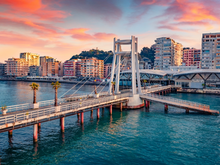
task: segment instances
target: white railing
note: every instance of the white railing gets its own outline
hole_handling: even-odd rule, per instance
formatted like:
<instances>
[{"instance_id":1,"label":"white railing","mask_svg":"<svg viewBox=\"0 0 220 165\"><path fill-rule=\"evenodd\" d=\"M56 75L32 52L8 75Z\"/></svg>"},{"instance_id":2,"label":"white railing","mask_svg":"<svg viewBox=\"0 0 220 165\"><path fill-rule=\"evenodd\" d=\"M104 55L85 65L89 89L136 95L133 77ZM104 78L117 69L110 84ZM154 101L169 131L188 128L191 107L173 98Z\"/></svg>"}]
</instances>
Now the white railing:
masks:
<instances>
[{"instance_id":1,"label":"white railing","mask_svg":"<svg viewBox=\"0 0 220 165\"><path fill-rule=\"evenodd\" d=\"M142 93L151 93L164 90L167 89L169 89L173 86L169 85L168 86L164 86L151 88L146 89L142 90Z\"/></svg>"},{"instance_id":2,"label":"white railing","mask_svg":"<svg viewBox=\"0 0 220 165\"><path fill-rule=\"evenodd\" d=\"M9 106L7 106L7 111L8 109L7 113L12 112L18 111L31 109L32 107L32 103L24 103L26 104L21 104ZM58 99L58 104L60 104L76 100L78 100L87 98L91 97L90 98L94 97L94 94L91 94L87 95L83 95L71 97L64 98ZM54 102L54 98L53 100L49 100L37 102L39 103L39 107L53 106L55 101ZM108 95L108 92L102 92L98 95L100 96L104 96ZM0 113L1 115L1 111Z\"/></svg>"},{"instance_id":3,"label":"white railing","mask_svg":"<svg viewBox=\"0 0 220 165\"><path fill-rule=\"evenodd\" d=\"M18 112L15 114L3 116L0 117L0 126L5 124L14 123L16 122L34 118L41 117L45 116L46 119L48 115L56 113L56 107L52 106L47 108L42 109L32 110L28 112ZM103 97L95 99L90 99L82 101L75 102L67 104L61 105L60 108L60 112L63 112L64 115L67 110L74 110L71 112L78 111L78 108L82 108L84 109L95 106L95 105L99 104L103 104L107 102L119 99L125 99L130 96L130 93L126 93L118 95Z\"/></svg>"},{"instance_id":4,"label":"white railing","mask_svg":"<svg viewBox=\"0 0 220 165\"><path fill-rule=\"evenodd\" d=\"M160 99L164 101L164 100L173 102L186 105L194 107L205 110L210 110L210 106L208 105L198 103L190 101L183 100L170 97L166 96L163 96L155 94L146 94L146 96L149 96L155 98Z\"/></svg>"}]
</instances>

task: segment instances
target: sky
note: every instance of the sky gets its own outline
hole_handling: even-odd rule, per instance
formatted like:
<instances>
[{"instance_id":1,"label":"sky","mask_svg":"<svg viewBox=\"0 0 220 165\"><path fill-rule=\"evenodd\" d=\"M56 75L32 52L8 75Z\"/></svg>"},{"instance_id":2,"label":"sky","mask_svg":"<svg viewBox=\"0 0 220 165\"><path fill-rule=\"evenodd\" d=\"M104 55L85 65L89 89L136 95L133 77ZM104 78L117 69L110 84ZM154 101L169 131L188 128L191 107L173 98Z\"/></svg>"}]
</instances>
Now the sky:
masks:
<instances>
[{"instance_id":1,"label":"sky","mask_svg":"<svg viewBox=\"0 0 220 165\"><path fill-rule=\"evenodd\" d=\"M9 58L13 57L18 58L21 52L28 52L37 53L42 56L50 56L62 61L70 59L73 55L78 54L82 51L96 48L107 51L113 49L113 38L122 39L128 39L133 35L138 37L138 45L139 51L144 47L150 47L158 37L170 37L181 44L185 47L201 48L201 41L202 33L220 32L219 26L220 24L220 0L0 0L0 62L3 62Z\"/></svg>"}]
</instances>

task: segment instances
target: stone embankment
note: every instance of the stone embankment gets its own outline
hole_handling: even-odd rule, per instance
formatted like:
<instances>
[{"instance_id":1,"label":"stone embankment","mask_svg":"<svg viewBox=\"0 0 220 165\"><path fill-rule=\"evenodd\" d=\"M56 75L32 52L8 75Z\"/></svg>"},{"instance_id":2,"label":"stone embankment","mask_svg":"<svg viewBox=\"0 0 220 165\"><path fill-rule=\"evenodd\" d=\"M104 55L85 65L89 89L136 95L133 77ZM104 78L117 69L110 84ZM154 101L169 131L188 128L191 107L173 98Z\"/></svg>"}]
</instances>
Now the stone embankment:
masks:
<instances>
[{"instance_id":1,"label":"stone embankment","mask_svg":"<svg viewBox=\"0 0 220 165\"><path fill-rule=\"evenodd\" d=\"M181 88L176 90L178 91L176 92L183 93L189 93L204 94L213 94L220 95L220 89L194 89L196 88L190 89L185 88Z\"/></svg>"}]
</instances>

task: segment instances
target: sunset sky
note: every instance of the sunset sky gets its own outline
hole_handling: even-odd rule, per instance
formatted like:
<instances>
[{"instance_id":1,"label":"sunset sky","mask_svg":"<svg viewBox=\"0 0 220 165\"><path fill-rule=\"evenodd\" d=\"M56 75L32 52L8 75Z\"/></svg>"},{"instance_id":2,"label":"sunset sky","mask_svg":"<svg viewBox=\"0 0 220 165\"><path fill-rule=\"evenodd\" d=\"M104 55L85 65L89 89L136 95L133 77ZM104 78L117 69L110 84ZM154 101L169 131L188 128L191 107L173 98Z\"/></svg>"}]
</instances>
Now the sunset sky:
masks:
<instances>
[{"instance_id":1,"label":"sunset sky","mask_svg":"<svg viewBox=\"0 0 220 165\"><path fill-rule=\"evenodd\" d=\"M43 56L51 56L59 60L64 61L68 59L74 54L78 54L83 50L87 50L98 47L103 50L112 50L114 37L125 39L133 35L137 36L139 40L139 52L143 46L151 46L156 38L161 37L171 37L176 41L183 44L184 47L190 47L201 48L201 39L202 33L209 32L220 32L219 26L220 24L220 0L0 0L0 62L4 62L7 58L14 57L19 57L19 52L30 52L37 53Z\"/></svg>"}]
</instances>

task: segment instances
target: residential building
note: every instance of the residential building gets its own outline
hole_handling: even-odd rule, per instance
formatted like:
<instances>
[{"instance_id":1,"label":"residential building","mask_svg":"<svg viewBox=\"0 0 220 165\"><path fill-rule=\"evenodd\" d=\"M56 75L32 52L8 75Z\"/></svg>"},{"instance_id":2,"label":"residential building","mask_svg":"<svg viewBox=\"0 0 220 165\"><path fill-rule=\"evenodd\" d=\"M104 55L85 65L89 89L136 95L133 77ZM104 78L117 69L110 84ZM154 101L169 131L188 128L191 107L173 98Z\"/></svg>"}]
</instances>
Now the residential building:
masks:
<instances>
[{"instance_id":1,"label":"residential building","mask_svg":"<svg viewBox=\"0 0 220 165\"><path fill-rule=\"evenodd\" d=\"M30 66L29 69L29 76L40 76L40 66Z\"/></svg>"},{"instance_id":2,"label":"residential building","mask_svg":"<svg viewBox=\"0 0 220 165\"><path fill-rule=\"evenodd\" d=\"M185 66L197 66L197 68L200 68L200 51L201 53L200 49L190 48L192 49L188 48L184 48L183 50L182 65Z\"/></svg>"},{"instance_id":3,"label":"residential building","mask_svg":"<svg viewBox=\"0 0 220 165\"><path fill-rule=\"evenodd\" d=\"M204 69L220 69L220 33L206 33L202 34L202 45L201 62L201 68Z\"/></svg>"},{"instance_id":4,"label":"residential building","mask_svg":"<svg viewBox=\"0 0 220 165\"><path fill-rule=\"evenodd\" d=\"M155 40L156 44L156 49L154 65L154 69L165 70L169 70L170 68L170 66L177 66L181 65L182 49L182 44L176 42L172 39L168 37L160 37L162 38L158 38Z\"/></svg>"},{"instance_id":5,"label":"residential building","mask_svg":"<svg viewBox=\"0 0 220 165\"><path fill-rule=\"evenodd\" d=\"M48 56L41 56L40 59L40 65L41 65L46 62L53 62L57 60L53 58Z\"/></svg>"},{"instance_id":6,"label":"residential building","mask_svg":"<svg viewBox=\"0 0 220 165\"><path fill-rule=\"evenodd\" d=\"M84 77L96 77L103 78L104 76L104 61L102 60L98 60L97 58L91 57L93 58L85 59L81 59L81 75Z\"/></svg>"},{"instance_id":7,"label":"residential building","mask_svg":"<svg viewBox=\"0 0 220 165\"><path fill-rule=\"evenodd\" d=\"M108 63L109 64L105 64L104 67L104 78L106 78L110 77L111 74L112 64Z\"/></svg>"},{"instance_id":8,"label":"residential building","mask_svg":"<svg viewBox=\"0 0 220 165\"><path fill-rule=\"evenodd\" d=\"M12 77L23 77L28 75L29 67L29 62L22 58L9 58L6 62L6 75Z\"/></svg>"},{"instance_id":9,"label":"residential building","mask_svg":"<svg viewBox=\"0 0 220 165\"><path fill-rule=\"evenodd\" d=\"M0 63L0 76L5 76L5 72L6 64L4 63Z\"/></svg>"},{"instance_id":10,"label":"residential building","mask_svg":"<svg viewBox=\"0 0 220 165\"><path fill-rule=\"evenodd\" d=\"M41 76L46 76L50 77L55 76L55 77L59 76L60 67L60 63L62 62L56 61L52 62L42 62L40 73Z\"/></svg>"},{"instance_id":11,"label":"residential building","mask_svg":"<svg viewBox=\"0 0 220 165\"><path fill-rule=\"evenodd\" d=\"M29 64L29 66L39 66L40 65L40 61L38 60L40 60L40 56L37 54L29 52L23 52L25 53L20 53L20 57L21 59L25 59Z\"/></svg>"},{"instance_id":12,"label":"residential building","mask_svg":"<svg viewBox=\"0 0 220 165\"><path fill-rule=\"evenodd\" d=\"M63 67L64 72L64 76L76 76L76 64L75 60L68 60L64 62Z\"/></svg>"}]
</instances>

